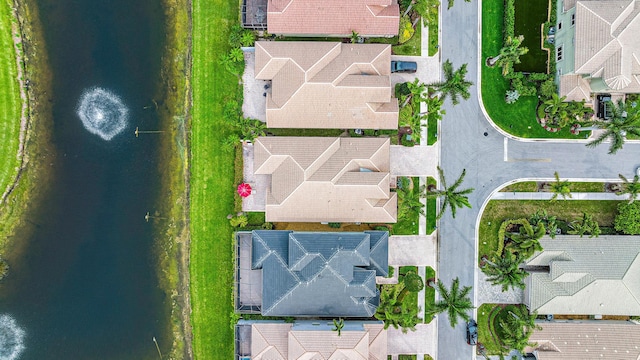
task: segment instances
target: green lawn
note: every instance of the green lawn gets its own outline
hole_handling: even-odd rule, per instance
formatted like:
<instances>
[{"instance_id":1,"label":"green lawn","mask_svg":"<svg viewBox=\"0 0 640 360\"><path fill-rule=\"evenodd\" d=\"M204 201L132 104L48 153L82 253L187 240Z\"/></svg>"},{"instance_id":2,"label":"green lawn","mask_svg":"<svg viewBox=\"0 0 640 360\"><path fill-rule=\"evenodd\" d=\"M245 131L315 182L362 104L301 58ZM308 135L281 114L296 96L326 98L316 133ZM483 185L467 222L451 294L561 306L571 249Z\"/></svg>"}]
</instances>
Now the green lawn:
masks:
<instances>
[{"instance_id":1,"label":"green lawn","mask_svg":"<svg viewBox=\"0 0 640 360\"><path fill-rule=\"evenodd\" d=\"M0 195L5 192L8 186L15 181L20 163L16 155L19 147L20 122L22 101L20 97L20 85L18 79L18 71L16 61L16 54L12 38L12 24L15 20L13 16L9 2L3 2L0 6L0 57L0 102Z\"/></svg>"},{"instance_id":2,"label":"green lawn","mask_svg":"<svg viewBox=\"0 0 640 360\"><path fill-rule=\"evenodd\" d=\"M419 218L421 215L415 213L415 216L409 217L392 225L392 231L391 231L393 235L417 235L419 232ZM412 177L413 187L413 192L417 194L419 191L419 177Z\"/></svg>"},{"instance_id":3,"label":"green lawn","mask_svg":"<svg viewBox=\"0 0 640 360\"><path fill-rule=\"evenodd\" d=\"M435 198L431 199L427 199L426 204L426 213L427 211L426 220L426 234L431 234L436 228L437 206L436 208L437 203ZM432 177L427 177L427 186L432 185L437 185L436 180Z\"/></svg>"},{"instance_id":4,"label":"green lawn","mask_svg":"<svg viewBox=\"0 0 640 360\"><path fill-rule=\"evenodd\" d=\"M502 349L500 345L496 341L496 340L492 335L492 330L489 328L492 321L497 313L498 305L494 304L482 304L477 311L478 337L478 342L484 345L488 355L496 355L500 353Z\"/></svg>"},{"instance_id":5,"label":"green lawn","mask_svg":"<svg viewBox=\"0 0 640 360\"><path fill-rule=\"evenodd\" d=\"M435 303L435 292L436 292L435 288L427 286L427 281L432 278L436 278L436 274L433 268L429 267L426 267L425 277L424 282L425 280L425 298L424 321L426 323L430 323L433 319L433 317L427 314L431 313Z\"/></svg>"},{"instance_id":6,"label":"green lawn","mask_svg":"<svg viewBox=\"0 0 640 360\"><path fill-rule=\"evenodd\" d=\"M234 197L233 177L234 165L234 153L221 151L222 141L233 130L223 123L222 105L229 94L236 94L238 90L238 79L226 71L217 61L219 54L229 51L227 40L230 27L238 18L238 2L219 0L194 0L192 4L193 20L193 68L192 72L193 100L191 134L190 226L191 236L190 280L192 312L191 317L193 333L193 351L195 359L229 359L233 357L234 337L230 325L230 315L232 311L232 299L231 294L233 275L232 248L232 230L225 216L233 211Z\"/></svg>"},{"instance_id":7,"label":"green lawn","mask_svg":"<svg viewBox=\"0 0 640 360\"><path fill-rule=\"evenodd\" d=\"M427 119L427 145L434 145L437 141L437 136L438 120L428 116Z\"/></svg>"},{"instance_id":8,"label":"green lawn","mask_svg":"<svg viewBox=\"0 0 640 360\"><path fill-rule=\"evenodd\" d=\"M419 22L415 28L415 32L413 36L408 41L403 44L399 45L394 45L392 48L393 53L397 55L421 56L421 27Z\"/></svg>"},{"instance_id":9,"label":"green lawn","mask_svg":"<svg viewBox=\"0 0 640 360\"><path fill-rule=\"evenodd\" d=\"M509 219L528 218L538 210L545 209L549 215L555 216L560 220L571 221L582 217L583 212L592 214L600 226L612 226L617 210L617 206L622 201L577 201L571 200L567 201L559 200L558 201L504 200L500 201L492 200L487 205L482 215L479 228L479 262L483 255L490 255L494 254L497 248L499 227L504 220Z\"/></svg>"},{"instance_id":10,"label":"green lawn","mask_svg":"<svg viewBox=\"0 0 640 360\"><path fill-rule=\"evenodd\" d=\"M584 132L577 136L571 134L568 127L557 133L552 133L545 130L537 123L535 111L538 101L537 97L522 97L514 104L506 104L504 98L509 85L508 81L504 79L498 67L490 68L484 65L485 60L489 57L497 55L502 47L503 37L503 24L504 4L502 0L484 0L482 4L482 56L480 60L483 64L481 81L482 101L487 112L495 124L507 132L514 135L527 138L586 138L588 132Z\"/></svg>"}]
</instances>

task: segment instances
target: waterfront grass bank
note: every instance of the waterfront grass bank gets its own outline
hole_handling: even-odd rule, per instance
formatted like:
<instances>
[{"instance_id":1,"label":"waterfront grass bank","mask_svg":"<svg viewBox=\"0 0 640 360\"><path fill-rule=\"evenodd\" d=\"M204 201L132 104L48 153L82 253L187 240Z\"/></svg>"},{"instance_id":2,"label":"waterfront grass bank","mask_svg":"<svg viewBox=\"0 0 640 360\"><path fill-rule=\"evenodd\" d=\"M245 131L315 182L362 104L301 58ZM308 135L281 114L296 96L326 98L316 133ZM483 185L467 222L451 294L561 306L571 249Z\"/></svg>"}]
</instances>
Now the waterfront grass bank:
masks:
<instances>
[{"instance_id":1,"label":"waterfront grass bank","mask_svg":"<svg viewBox=\"0 0 640 360\"><path fill-rule=\"evenodd\" d=\"M169 359L193 359L191 343L190 304L188 263L189 249L188 206L188 128L190 85L190 56L191 42L190 25L190 0L163 0L165 15L165 31L166 37L161 70L161 81L156 98L157 109L162 132L158 165L162 180L161 190L157 200L158 212L151 214L147 221L154 222L155 238L155 253L157 261L157 272L160 285L169 300L167 305L171 314L168 331L171 338L171 344L159 344L163 348L169 347Z\"/></svg>"},{"instance_id":2,"label":"waterfront grass bank","mask_svg":"<svg viewBox=\"0 0 640 360\"><path fill-rule=\"evenodd\" d=\"M222 151L222 141L234 130L224 123L223 106L226 97L237 93L240 85L237 77L229 73L219 61L219 56L229 51L228 36L231 26L238 21L238 2L219 0L193 0L192 6L193 26L192 94L190 187L190 229L191 233L190 262L191 319L193 334L193 350L195 359L232 359L234 338L230 323L233 308L231 294L233 276L232 247L232 230L225 215L233 212L233 190L234 153Z\"/></svg>"},{"instance_id":3,"label":"waterfront grass bank","mask_svg":"<svg viewBox=\"0 0 640 360\"><path fill-rule=\"evenodd\" d=\"M2 166L1 184L3 195L0 205L0 253L9 259L9 263L19 260L26 242L17 239L26 239L37 224L31 219L36 217L33 213L42 196L46 193L53 169L50 165L55 159L55 154L52 149L49 134L52 124L50 104L47 97L51 90L51 74L36 5L30 1L15 3L3 2L1 11L3 39L2 76L2 102L0 106L3 112L0 139ZM8 38L10 43L4 44Z\"/></svg>"}]
</instances>

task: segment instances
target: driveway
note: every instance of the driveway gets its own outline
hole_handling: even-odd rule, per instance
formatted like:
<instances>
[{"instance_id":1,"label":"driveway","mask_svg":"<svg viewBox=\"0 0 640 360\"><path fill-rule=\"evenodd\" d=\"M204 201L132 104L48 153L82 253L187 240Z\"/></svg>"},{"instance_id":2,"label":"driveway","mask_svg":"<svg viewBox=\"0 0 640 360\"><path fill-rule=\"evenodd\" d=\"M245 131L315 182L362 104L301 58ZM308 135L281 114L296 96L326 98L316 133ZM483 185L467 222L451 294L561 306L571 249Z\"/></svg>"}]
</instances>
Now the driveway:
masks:
<instances>
[{"instance_id":1,"label":"driveway","mask_svg":"<svg viewBox=\"0 0 640 360\"><path fill-rule=\"evenodd\" d=\"M387 344L388 342L387 352L389 355L408 354L428 354L435 356L437 349L437 323L438 319L434 319L430 324L420 324L416 325L416 331L409 331L405 334L399 329L395 329L391 327L387 330ZM445 359L439 356L438 359ZM464 341L464 336L462 340Z\"/></svg>"},{"instance_id":2,"label":"driveway","mask_svg":"<svg viewBox=\"0 0 640 360\"><path fill-rule=\"evenodd\" d=\"M431 235L417 235L413 236L389 236L389 266L429 266L437 271L437 252L436 237Z\"/></svg>"},{"instance_id":3,"label":"driveway","mask_svg":"<svg viewBox=\"0 0 640 360\"><path fill-rule=\"evenodd\" d=\"M395 73L391 74L391 81L393 86L398 83L407 82L413 82L416 77L420 79L421 82L428 84L438 82L440 81L440 66L438 57L403 56L397 55L391 55L391 61L412 61L417 63L417 73Z\"/></svg>"},{"instance_id":4,"label":"driveway","mask_svg":"<svg viewBox=\"0 0 640 360\"><path fill-rule=\"evenodd\" d=\"M390 150L390 171L392 175L399 176L415 176L422 177L431 176L437 179L437 169L439 146L417 146L409 147L398 145L391 145Z\"/></svg>"}]
</instances>

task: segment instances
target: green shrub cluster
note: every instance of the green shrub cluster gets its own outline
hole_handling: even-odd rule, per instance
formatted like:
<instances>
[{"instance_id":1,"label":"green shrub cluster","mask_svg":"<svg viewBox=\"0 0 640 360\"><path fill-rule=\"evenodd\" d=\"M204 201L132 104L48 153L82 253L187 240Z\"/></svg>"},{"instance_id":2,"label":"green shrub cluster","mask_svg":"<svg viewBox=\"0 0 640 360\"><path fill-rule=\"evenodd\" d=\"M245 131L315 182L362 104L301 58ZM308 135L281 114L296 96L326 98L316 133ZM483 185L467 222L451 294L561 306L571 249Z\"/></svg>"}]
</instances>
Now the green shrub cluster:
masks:
<instances>
[{"instance_id":1,"label":"green shrub cluster","mask_svg":"<svg viewBox=\"0 0 640 360\"><path fill-rule=\"evenodd\" d=\"M415 29L414 29L410 19L408 16L403 16L400 21L399 35L398 44L402 44L406 42L412 38L415 32Z\"/></svg>"},{"instance_id":2,"label":"green shrub cluster","mask_svg":"<svg viewBox=\"0 0 640 360\"><path fill-rule=\"evenodd\" d=\"M508 37L514 37L515 27L515 0L505 0L504 24L504 35L505 42Z\"/></svg>"},{"instance_id":3,"label":"green shrub cluster","mask_svg":"<svg viewBox=\"0 0 640 360\"><path fill-rule=\"evenodd\" d=\"M640 203L635 201L631 203L623 202L618 207L618 213L615 218L614 222L614 226L616 230L628 235L636 235L640 234Z\"/></svg>"}]
</instances>

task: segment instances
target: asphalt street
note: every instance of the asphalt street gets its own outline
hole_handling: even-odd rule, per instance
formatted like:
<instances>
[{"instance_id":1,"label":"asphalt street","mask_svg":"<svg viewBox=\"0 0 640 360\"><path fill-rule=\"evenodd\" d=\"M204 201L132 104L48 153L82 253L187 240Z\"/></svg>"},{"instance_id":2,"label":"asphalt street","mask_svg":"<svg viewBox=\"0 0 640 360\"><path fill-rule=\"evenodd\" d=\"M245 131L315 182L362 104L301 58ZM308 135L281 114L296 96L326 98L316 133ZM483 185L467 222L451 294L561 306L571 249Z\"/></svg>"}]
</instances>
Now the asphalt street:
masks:
<instances>
[{"instance_id":1,"label":"asphalt street","mask_svg":"<svg viewBox=\"0 0 640 360\"><path fill-rule=\"evenodd\" d=\"M452 9L446 10L446 2L442 2L441 39L442 62L448 59L457 67L468 63L468 76L475 84L470 88L471 98L453 107L449 100L445 104L446 113L441 123L440 137L441 147L440 162L449 183L455 181L464 168L468 173L461 188L476 188L469 198L472 208L459 210L454 220L448 212L439 222L439 279L449 286L454 278L458 277L462 285L473 285L477 280L477 236L476 227L483 206L497 189L507 182L517 179L552 179L556 170L562 179L618 179L618 173L631 177L640 162L640 143L628 143L615 155L607 155L608 143L593 149L585 147L584 142L539 141L508 139L493 127L482 111L478 95L479 66L484 59L479 59L480 3L474 0L469 3L458 0ZM465 324L460 322L456 328L450 327L446 314L441 314L438 323L438 358L443 360L470 359L475 357L475 348L465 344ZM477 307L476 296L474 290L473 299Z\"/></svg>"}]
</instances>

